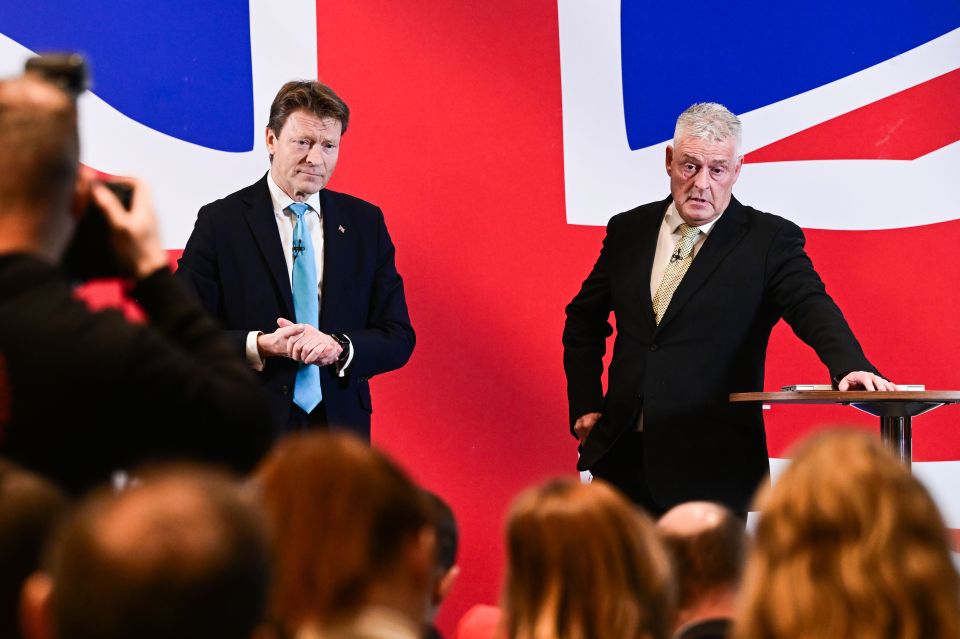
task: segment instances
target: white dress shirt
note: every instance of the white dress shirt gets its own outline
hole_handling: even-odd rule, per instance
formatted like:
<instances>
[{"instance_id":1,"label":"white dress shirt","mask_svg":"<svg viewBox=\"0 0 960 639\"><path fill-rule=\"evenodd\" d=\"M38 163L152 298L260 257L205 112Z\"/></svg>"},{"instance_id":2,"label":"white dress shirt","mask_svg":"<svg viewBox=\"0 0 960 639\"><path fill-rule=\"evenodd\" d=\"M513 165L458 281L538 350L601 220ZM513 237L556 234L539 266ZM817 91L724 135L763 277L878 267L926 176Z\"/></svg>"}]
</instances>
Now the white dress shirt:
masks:
<instances>
[{"instance_id":1,"label":"white dress shirt","mask_svg":"<svg viewBox=\"0 0 960 639\"><path fill-rule=\"evenodd\" d=\"M277 185L270 172L267 177L267 183L273 206L274 215L286 263L288 277L292 288L293 248L293 235L298 216L287 208L295 201ZM319 194L315 193L304 201L311 208L302 216L313 245L316 263L318 305L321 297L324 273L324 235ZM246 341L246 356L249 363L255 370L263 370L264 362L257 347L257 337L263 333L259 331L250 331ZM348 358L338 370L340 377L344 375L353 357L352 342L348 347ZM296 317L285 318L297 322Z\"/></svg>"},{"instance_id":2,"label":"white dress shirt","mask_svg":"<svg viewBox=\"0 0 960 639\"><path fill-rule=\"evenodd\" d=\"M671 202L660 226L655 255L651 272L650 287L651 303L655 296L671 257L676 248L677 244L682 237L679 228L684 222L676 208L675 204ZM692 255L695 257L705 241L707 236L720 217L719 216L710 222L697 227L701 232L697 237L694 244Z\"/></svg>"}]
</instances>

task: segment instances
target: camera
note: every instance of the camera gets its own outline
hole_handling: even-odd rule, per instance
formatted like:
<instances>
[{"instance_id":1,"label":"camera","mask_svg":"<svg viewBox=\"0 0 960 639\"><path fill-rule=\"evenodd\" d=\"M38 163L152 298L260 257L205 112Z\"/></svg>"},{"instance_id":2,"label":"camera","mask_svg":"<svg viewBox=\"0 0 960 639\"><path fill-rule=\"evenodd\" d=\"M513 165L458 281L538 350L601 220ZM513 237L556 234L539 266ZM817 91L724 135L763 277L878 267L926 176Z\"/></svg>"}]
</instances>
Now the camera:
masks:
<instances>
[{"instance_id":1,"label":"camera","mask_svg":"<svg viewBox=\"0 0 960 639\"><path fill-rule=\"evenodd\" d=\"M75 231L64 254L61 265L70 280L77 282L83 282L93 279L121 277L124 272L112 248L110 239L111 231L105 214L91 198L79 215ZM88 88L89 82L88 68L82 55L75 53L52 53L29 58L25 65L25 73L36 75L57 86L75 100ZM124 207L129 210L132 200L133 188L124 183L104 181L105 186L116 195Z\"/></svg>"},{"instance_id":2,"label":"camera","mask_svg":"<svg viewBox=\"0 0 960 639\"><path fill-rule=\"evenodd\" d=\"M124 270L116 257L111 244L111 231L105 214L95 202L91 199L79 218L73 235L62 258L61 267L69 279L76 282L84 282L93 279L115 278L124 275ZM126 209L130 209L133 190L127 183L103 182L118 198Z\"/></svg>"}]
</instances>

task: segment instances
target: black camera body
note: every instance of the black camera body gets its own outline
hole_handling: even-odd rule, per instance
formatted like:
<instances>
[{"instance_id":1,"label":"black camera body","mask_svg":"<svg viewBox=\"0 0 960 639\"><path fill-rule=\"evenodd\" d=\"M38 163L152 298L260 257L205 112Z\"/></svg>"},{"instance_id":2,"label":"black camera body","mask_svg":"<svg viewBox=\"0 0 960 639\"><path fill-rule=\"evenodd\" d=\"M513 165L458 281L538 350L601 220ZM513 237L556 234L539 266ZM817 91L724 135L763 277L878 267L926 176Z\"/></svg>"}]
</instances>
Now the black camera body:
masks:
<instances>
[{"instance_id":1,"label":"black camera body","mask_svg":"<svg viewBox=\"0 0 960 639\"><path fill-rule=\"evenodd\" d=\"M61 266L69 279L76 282L83 282L93 279L115 278L123 275L124 271L116 256L111 243L111 231L104 211L91 200L79 219L74 233L62 259ZM115 194L127 210L131 207L133 188L124 183L105 182L105 186Z\"/></svg>"}]
</instances>

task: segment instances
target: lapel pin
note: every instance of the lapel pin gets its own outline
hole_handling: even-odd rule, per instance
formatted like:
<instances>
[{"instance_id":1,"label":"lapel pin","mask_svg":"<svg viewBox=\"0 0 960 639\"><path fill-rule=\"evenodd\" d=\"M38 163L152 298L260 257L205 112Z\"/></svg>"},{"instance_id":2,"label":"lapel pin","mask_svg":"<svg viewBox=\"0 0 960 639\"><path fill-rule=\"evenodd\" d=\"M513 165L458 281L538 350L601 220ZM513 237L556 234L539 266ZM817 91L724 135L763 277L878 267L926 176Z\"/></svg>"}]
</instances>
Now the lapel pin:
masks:
<instances>
[{"instance_id":1,"label":"lapel pin","mask_svg":"<svg viewBox=\"0 0 960 639\"><path fill-rule=\"evenodd\" d=\"M341 225L339 225L338 228L339 232L343 234L344 232L345 234L345 228Z\"/></svg>"}]
</instances>

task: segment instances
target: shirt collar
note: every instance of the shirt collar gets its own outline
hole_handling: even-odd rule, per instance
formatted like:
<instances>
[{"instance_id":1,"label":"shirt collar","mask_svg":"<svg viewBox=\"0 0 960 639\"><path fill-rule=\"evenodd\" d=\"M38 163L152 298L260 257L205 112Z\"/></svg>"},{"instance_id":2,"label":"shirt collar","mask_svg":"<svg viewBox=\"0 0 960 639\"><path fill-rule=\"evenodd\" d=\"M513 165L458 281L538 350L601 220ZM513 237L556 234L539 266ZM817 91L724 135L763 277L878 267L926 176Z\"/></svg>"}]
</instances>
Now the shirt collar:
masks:
<instances>
[{"instance_id":1,"label":"shirt collar","mask_svg":"<svg viewBox=\"0 0 960 639\"><path fill-rule=\"evenodd\" d=\"M674 202L670 202L664 220L672 234L676 234L680 225L684 222L677 209ZM703 235L707 235L722 215L707 223L697 227Z\"/></svg>"},{"instance_id":2,"label":"shirt collar","mask_svg":"<svg viewBox=\"0 0 960 639\"><path fill-rule=\"evenodd\" d=\"M268 171L267 178L267 183L273 205L275 211L285 211L289 205L295 201L283 191L276 183L272 176L272 171ZM305 202L315 211L319 214L321 210L320 203L319 192L309 196Z\"/></svg>"}]
</instances>

